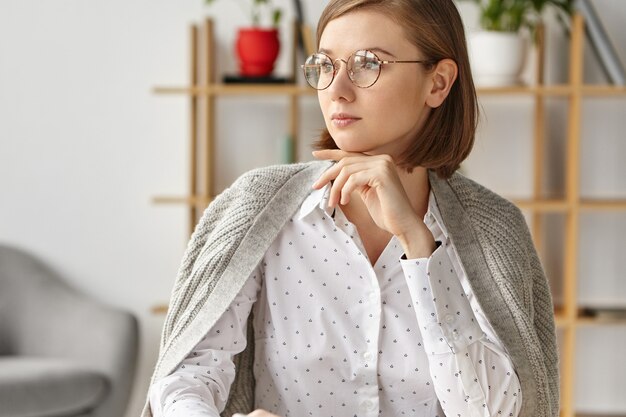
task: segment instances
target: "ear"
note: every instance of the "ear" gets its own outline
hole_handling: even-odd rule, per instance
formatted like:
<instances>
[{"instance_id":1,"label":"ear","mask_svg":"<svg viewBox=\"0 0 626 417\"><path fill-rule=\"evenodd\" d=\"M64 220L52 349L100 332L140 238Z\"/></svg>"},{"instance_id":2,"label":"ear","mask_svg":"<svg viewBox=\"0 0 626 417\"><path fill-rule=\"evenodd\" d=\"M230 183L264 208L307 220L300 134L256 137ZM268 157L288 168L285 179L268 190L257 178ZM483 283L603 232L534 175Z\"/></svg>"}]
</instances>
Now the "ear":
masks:
<instances>
[{"instance_id":1,"label":"ear","mask_svg":"<svg viewBox=\"0 0 626 417\"><path fill-rule=\"evenodd\" d=\"M434 69L430 73L432 84L431 89L426 98L426 104L432 108L437 108L442 104L448 95L458 75L458 66L454 60L446 58L438 62Z\"/></svg>"}]
</instances>

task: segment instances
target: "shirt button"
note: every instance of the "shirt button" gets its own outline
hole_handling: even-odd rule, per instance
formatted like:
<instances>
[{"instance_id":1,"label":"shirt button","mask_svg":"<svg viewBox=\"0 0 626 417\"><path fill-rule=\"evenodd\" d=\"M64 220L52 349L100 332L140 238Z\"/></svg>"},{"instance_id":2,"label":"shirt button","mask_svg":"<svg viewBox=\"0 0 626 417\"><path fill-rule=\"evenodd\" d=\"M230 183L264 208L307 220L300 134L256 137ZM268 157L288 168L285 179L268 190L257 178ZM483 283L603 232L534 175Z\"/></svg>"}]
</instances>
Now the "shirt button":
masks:
<instances>
[{"instance_id":1,"label":"shirt button","mask_svg":"<svg viewBox=\"0 0 626 417\"><path fill-rule=\"evenodd\" d=\"M449 323L453 323L455 319L453 315L449 314L448 313L445 317L445 322L451 324Z\"/></svg>"},{"instance_id":2,"label":"shirt button","mask_svg":"<svg viewBox=\"0 0 626 417\"><path fill-rule=\"evenodd\" d=\"M376 301L378 298L378 294L376 292L372 291L371 293L370 291L369 297L371 301Z\"/></svg>"},{"instance_id":3,"label":"shirt button","mask_svg":"<svg viewBox=\"0 0 626 417\"><path fill-rule=\"evenodd\" d=\"M454 330L452 333L453 340L458 340L459 338L459 334L457 330Z\"/></svg>"},{"instance_id":4,"label":"shirt button","mask_svg":"<svg viewBox=\"0 0 626 417\"><path fill-rule=\"evenodd\" d=\"M374 403L371 401L367 400L362 403L361 404L361 409L365 411L367 410L371 410L374 406Z\"/></svg>"},{"instance_id":5,"label":"shirt button","mask_svg":"<svg viewBox=\"0 0 626 417\"><path fill-rule=\"evenodd\" d=\"M363 358L367 361L370 361L373 357L372 353L370 352L366 352L363 354Z\"/></svg>"}]
</instances>

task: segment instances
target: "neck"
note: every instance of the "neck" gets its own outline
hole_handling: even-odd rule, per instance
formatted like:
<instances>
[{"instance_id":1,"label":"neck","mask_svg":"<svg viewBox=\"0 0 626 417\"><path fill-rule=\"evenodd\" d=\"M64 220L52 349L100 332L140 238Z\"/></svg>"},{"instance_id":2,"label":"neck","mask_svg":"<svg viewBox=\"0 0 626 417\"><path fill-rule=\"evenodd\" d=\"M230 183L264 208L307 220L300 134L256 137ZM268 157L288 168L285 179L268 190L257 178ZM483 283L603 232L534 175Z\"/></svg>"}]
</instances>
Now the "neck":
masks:
<instances>
[{"instance_id":1,"label":"neck","mask_svg":"<svg viewBox=\"0 0 626 417\"><path fill-rule=\"evenodd\" d=\"M424 217L428 209L428 205L430 190L430 186L427 168L415 167L411 173L401 168L396 168L401 182L413 209L420 218Z\"/></svg>"}]
</instances>

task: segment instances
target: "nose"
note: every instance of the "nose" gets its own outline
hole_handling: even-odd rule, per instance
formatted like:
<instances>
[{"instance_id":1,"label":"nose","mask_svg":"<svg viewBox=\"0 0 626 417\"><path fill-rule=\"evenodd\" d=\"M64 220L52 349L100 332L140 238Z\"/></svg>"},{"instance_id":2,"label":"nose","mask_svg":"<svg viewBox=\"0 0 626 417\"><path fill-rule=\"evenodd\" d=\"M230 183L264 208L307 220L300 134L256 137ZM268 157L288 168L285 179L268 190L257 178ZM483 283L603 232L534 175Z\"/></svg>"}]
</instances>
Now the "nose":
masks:
<instances>
[{"instance_id":1,"label":"nose","mask_svg":"<svg viewBox=\"0 0 626 417\"><path fill-rule=\"evenodd\" d=\"M326 90L330 94L333 101L344 100L350 102L354 100L354 85L351 80L348 73L347 61L339 58L334 61L335 72L334 77L330 85ZM342 62L345 67L346 68L342 69Z\"/></svg>"}]
</instances>

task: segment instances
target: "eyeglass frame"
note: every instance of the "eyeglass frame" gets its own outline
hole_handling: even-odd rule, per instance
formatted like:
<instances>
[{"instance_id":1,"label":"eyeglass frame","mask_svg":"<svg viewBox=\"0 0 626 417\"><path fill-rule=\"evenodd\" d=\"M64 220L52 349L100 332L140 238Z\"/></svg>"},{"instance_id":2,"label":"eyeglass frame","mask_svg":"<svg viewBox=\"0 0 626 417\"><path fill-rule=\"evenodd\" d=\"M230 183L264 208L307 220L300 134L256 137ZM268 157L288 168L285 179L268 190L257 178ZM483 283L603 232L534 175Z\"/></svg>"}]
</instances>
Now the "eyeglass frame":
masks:
<instances>
[{"instance_id":1,"label":"eyeglass frame","mask_svg":"<svg viewBox=\"0 0 626 417\"><path fill-rule=\"evenodd\" d=\"M306 81L309 86L317 91L322 91L328 89L332 84L339 70L335 65L338 60L345 64L345 69L352 84L359 88L369 88L375 84L378 80L382 71L382 67L383 65L399 63L416 63L428 65L434 64L435 60L396 60L392 61L386 60L381 60L373 51L366 49L360 49L355 51L345 60L341 58L337 58L334 60L329 56L321 51L310 55L305 59L305 63L300 66L302 70ZM372 54L375 58L379 65L378 73L375 80L367 86L360 86L353 80L348 67L348 61L359 52L364 52ZM307 66L306 61L316 55L323 55L330 61L333 67L333 74L329 83L326 87L319 89L311 85L307 79L305 67Z\"/></svg>"}]
</instances>

